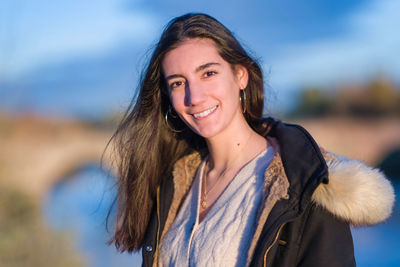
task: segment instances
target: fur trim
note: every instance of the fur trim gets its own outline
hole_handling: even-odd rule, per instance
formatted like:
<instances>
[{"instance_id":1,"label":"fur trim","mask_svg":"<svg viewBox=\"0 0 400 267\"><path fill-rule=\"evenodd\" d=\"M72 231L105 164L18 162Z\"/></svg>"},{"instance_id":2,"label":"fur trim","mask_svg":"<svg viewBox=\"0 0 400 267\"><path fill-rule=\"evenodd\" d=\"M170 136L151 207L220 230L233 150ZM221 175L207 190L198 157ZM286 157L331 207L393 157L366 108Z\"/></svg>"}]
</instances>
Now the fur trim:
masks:
<instances>
[{"instance_id":1,"label":"fur trim","mask_svg":"<svg viewBox=\"0 0 400 267\"><path fill-rule=\"evenodd\" d=\"M329 170L329 184L320 184L313 195L313 201L326 209L333 214L355 226L368 225L379 223L387 219L391 213L394 201L394 191L392 185L379 170L370 167L359 161L342 157L337 157L330 153L323 151Z\"/></svg>"},{"instance_id":2,"label":"fur trim","mask_svg":"<svg viewBox=\"0 0 400 267\"><path fill-rule=\"evenodd\" d=\"M263 203L261 208L257 217L257 224L256 228L248 253L246 266L249 266L250 262L263 228L273 207L279 199L286 199L289 197L288 194L289 182L284 170L280 154L279 146L276 140L272 138L267 137L268 144L272 146L275 152L275 154L264 174L265 182L263 192Z\"/></svg>"},{"instance_id":3,"label":"fur trim","mask_svg":"<svg viewBox=\"0 0 400 267\"><path fill-rule=\"evenodd\" d=\"M164 227L160 240L163 240L164 237L174 221L180 206L185 196L188 192L195 176L197 169L201 162L201 158L199 153L194 153L184 157L180 159L175 163L173 172L174 188L174 194ZM157 247L154 257L153 263L153 267L156 267L158 264L159 250Z\"/></svg>"}]
</instances>

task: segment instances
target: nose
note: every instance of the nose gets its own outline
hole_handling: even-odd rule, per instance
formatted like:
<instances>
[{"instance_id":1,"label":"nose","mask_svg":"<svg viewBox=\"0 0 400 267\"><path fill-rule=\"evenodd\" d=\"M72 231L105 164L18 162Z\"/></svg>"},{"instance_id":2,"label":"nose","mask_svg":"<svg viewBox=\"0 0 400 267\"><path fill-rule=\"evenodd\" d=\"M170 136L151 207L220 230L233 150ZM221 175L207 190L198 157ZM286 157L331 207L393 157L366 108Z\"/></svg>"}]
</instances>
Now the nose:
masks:
<instances>
[{"instance_id":1,"label":"nose","mask_svg":"<svg viewBox=\"0 0 400 267\"><path fill-rule=\"evenodd\" d=\"M206 101L207 99L207 95L206 91L204 87L200 82L193 81L191 82L186 82L185 93L185 105L188 106L194 106L199 105Z\"/></svg>"}]
</instances>

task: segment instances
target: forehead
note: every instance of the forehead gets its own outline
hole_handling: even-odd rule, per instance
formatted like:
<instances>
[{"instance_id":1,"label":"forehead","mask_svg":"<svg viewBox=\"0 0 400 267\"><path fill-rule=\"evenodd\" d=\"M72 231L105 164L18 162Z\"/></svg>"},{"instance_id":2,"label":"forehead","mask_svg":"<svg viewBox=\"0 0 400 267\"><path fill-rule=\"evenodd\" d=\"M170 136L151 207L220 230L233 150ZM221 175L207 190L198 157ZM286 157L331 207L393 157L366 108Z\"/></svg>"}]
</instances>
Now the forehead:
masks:
<instances>
[{"instance_id":1,"label":"forehead","mask_svg":"<svg viewBox=\"0 0 400 267\"><path fill-rule=\"evenodd\" d=\"M165 75L180 73L187 71L191 71L195 70L199 66L211 62L223 64L228 64L219 54L215 43L213 40L204 38L196 38L194 39L189 39L183 42L176 48L168 52L164 57L162 64L163 70Z\"/></svg>"}]
</instances>

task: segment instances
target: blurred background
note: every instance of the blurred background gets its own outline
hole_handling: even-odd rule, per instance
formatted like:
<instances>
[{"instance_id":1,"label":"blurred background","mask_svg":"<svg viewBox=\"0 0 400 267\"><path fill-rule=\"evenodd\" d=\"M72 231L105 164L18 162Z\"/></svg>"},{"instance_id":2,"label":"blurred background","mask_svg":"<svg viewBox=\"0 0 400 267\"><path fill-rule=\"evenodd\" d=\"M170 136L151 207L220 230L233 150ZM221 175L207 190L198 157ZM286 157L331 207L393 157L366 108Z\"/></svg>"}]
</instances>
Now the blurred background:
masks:
<instances>
[{"instance_id":1,"label":"blurred background","mask_svg":"<svg viewBox=\"0 0 400 267\"><path fill-rule=\"evenodd\" d=\"M121 115L135 94L138 77L165 24L173 17L189 12L205 12L215 17L233 31L242 43L260 62L264 70L267 97L265 113L290 122L300 123L308 129L320 145L334 152L362 160L383 170L391 180L398 195L400 191L400 48L399 20L400 0L354 0L320 1L316 0L250 1L200 1L88 0L84 1L16 0L2 0L0 4L0 266L141 266L139 254L118 254L114 247L105 245L112 233L112 219L106 232L106 215L115 196L115 178L107 162L108 152L103 168L99 164L101 155ZM397 201L392 217L378 226L353 229L357 266L400 266L400 209Z\"/></svg>"}]
</instances>

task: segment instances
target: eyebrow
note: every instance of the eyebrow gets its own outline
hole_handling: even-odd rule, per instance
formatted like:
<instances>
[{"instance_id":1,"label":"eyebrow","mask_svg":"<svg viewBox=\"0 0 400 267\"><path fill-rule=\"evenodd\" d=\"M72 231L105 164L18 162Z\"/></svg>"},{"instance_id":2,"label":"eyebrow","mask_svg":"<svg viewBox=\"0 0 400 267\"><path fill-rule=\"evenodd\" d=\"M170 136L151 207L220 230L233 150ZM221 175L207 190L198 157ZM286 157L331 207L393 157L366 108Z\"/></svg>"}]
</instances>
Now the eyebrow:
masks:
<instances>
[{"instance_id":1,"label":"eyebrow","mask_svg":"<svg viewBox=\"0 0 400 267\"><path fill-rule=\"evenodd\" d=\"M212 62L208 63L201 65L198 67L197 67L195 71L196 73L209 67L215 65L222 65L219 63L215 62Z\"/></svg>"},{"instance_id":2,"label":"eyebrow","mask_svg":"<svg viewBox=\"0 0 400 267\"><path fill-rule=\"evenodd\" d=\"M199 66L195 69L195 71L196 73L201 71L211 66L217 65L219 66L222 64L215 62L211 62L203 64ZM168 76L164 79L169 80L175 78L186 78L183 75L179 74L173 74Z\"/></svg>"},{"instance_id":3,"label":"eyebrow","mask_svg":"<svg viewBox=\"0 0 400 267\"><path fill-rule=\"evenodd\" d=\"M179 74L173 74L168 76L164 79L167 80L168 82L168 80L176 78L185 78L183 75Z\"/></svg>"}]
</instances>

